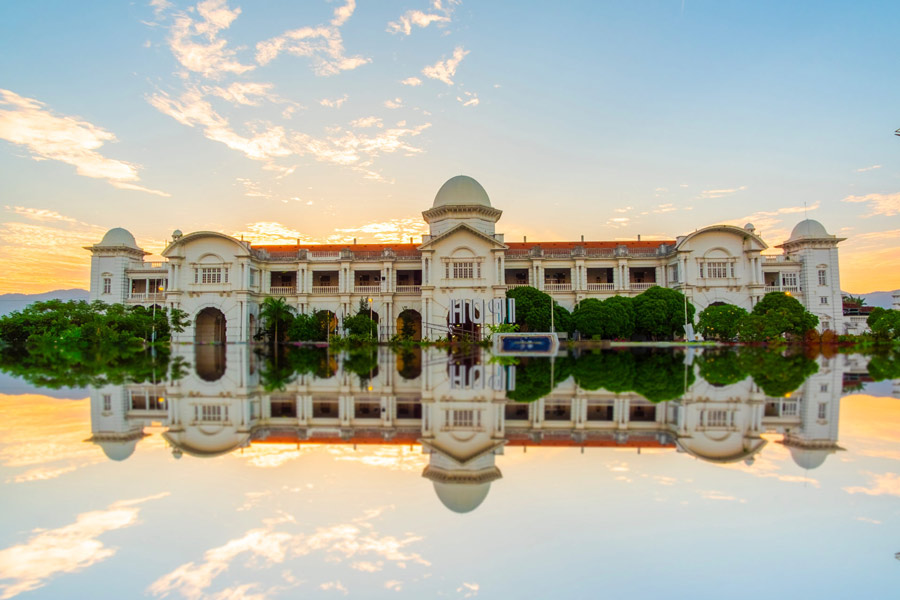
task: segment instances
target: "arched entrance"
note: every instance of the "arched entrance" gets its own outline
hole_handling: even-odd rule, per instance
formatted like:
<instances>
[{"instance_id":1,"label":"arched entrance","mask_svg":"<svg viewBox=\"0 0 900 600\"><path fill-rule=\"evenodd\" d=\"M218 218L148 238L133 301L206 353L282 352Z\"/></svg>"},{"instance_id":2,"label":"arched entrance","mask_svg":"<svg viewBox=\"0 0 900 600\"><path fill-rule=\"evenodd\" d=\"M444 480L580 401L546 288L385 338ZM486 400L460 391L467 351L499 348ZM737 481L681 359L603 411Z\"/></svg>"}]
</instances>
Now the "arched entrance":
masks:
<instances>
[{"instance_id":1,"label":"arched entrance","mask_svg":"<svg viewBox=\"0 0 900 600\"><path fill-rule=\"evenodd\" d=\"M418 311L411 309L405 309L398 315L396 324L397 328L397 332L401 339L408 339L416 341L421 341L421 336L422 320L421 315Z\"/></svg>"},{"instance_id":2,"label":"arched entrance","mask_svg":"<svg viewBox=\"0 0 900 600\"><path fill-rule=\"evenodd\" d=\"M316 311L315 315L319 325L319 341L325 341L330 336L336 335L338 327L338 319L334 312L326 309Z\"/></svg>"},{"instance_id":3,"label":"arched entrance","mask_svg":"<svg viewBox=\"0 0 900 600\"><path fill-rule=\"evenodd\" d=\"M208 307L200 311L197 315L195 325L195 343L200 344L224 344L226 341L226 320L225 316L218 308Z\"/></svg>"},{"instance_id":4,"label":"arched entrance","mask_svg":"<svg viewBox=\"0 0 900 600\"><path fill-rule=\"evenodd\" d=\"M195 370L198 376L203 380L209 382L213 382L218 380L224 375L226 368L226 351L225 346L201 345L195 347Z\"/></svg>"}]
</instances>

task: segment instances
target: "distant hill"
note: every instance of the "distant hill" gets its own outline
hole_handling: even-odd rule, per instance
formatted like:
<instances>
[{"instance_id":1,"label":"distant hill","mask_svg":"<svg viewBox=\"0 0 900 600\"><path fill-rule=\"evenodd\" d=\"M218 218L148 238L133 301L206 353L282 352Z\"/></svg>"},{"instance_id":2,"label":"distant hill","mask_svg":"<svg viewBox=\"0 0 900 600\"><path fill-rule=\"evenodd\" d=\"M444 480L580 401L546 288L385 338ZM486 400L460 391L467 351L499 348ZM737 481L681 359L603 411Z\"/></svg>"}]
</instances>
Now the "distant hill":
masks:
<instances>
[{"instance_id":1,"label":"distant hill","mask_svg":"<svg viewBox=\"0 0 900 600\"><path fill-rule=\"evenodd\" d=\"M893 292L889 291L880 291L876 292L872 292L867 294L860 294L866 300L866 305L876 307L874 306L890 309L892 306L892 296Z\"/></svg>"},{"instance_id":2,"label":"distant hill","mask_svg":"<svg viewBox=\"0 0 900 600\"><path fill-rule=\"evenodd\" d=\"M72 300L82 300L87 301L89 298L89 291L80 289L71 289L67 290L59 290L38 294L20 294L16 293L0 295L0 315L4 315L24 308L34 302L56 299L65 301Z\"/></svg>"}]
</instances>

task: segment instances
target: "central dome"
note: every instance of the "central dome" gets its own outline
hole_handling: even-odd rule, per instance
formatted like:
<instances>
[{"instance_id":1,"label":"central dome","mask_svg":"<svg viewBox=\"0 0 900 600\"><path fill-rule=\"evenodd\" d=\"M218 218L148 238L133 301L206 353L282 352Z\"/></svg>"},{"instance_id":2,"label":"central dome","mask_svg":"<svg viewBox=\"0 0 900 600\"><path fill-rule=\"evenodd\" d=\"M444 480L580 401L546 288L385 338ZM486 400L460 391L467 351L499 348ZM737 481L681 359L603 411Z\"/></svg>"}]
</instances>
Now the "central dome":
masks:
<instances>
[{"instance_id":1,"label":"central dome","mask_svg":"<svg viewBox=\"0 0 900 600\"><path fill-rule=\"evenodd\" d=\"M106 233L98 246L108 247L123 246L138 249L134 236L130 232L123 228L119 228L117 227L110 230Z\"/></svg>"},{"instance_id":2,"label":"central dome","mask_svg":"<svg viewBox=\"0 0 900 600\"><path fill-rule=\"evenodd\" d=\"M462 175L458 175L448 180L440 189L434 199L433 208L455 205L469 205L491 207L489 198L485 190L477 181L470 177Z\"/></svg>"}]
</instances>

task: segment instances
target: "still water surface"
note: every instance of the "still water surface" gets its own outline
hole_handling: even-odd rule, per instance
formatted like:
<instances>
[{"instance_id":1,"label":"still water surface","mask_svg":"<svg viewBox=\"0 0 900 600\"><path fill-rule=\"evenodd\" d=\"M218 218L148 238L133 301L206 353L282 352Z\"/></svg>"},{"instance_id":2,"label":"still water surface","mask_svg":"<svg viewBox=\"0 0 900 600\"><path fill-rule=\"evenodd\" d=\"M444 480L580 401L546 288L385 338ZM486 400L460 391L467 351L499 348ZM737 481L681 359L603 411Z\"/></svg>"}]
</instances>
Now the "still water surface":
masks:
<instances>
[{"instance_id":1,"label":"still water surface","mask_svg":"<svg viewBox=\"0 0 900 600\"><path fill-rule=\"evenodd\" d=\"M3 489L0 528L0 598L172 598L237 600L308 597L582 598L629 597L753 598L773 594L811 598L896 597L900 576L900 463L900 382L869 382L866 357L851 355L811 358L712 352L620 351L513 361L479 353L452 356L443 351L339 355L308 349L265 360L244 346L198 348L176 347L175 367L142 383L50 390L7 376L0 380L0 465Z\"/></svg>"}]
</instances>

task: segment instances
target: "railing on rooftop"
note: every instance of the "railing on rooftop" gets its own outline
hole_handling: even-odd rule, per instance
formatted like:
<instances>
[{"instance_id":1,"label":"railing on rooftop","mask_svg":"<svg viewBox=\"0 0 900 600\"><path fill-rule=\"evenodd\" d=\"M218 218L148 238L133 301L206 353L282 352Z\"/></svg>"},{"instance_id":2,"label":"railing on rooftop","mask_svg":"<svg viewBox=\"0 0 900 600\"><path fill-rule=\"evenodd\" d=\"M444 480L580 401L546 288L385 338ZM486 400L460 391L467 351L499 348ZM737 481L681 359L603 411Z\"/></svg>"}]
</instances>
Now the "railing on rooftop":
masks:
<instances>
[{"instance_id":1,"label":"railing on rooftop","mask_svg":"<svg viewBox=\"0 0 900 600\"><path fill-rule=\"evenodd\" d=\"M386 257L385 253L381 251L353 251L353 259L357 261L383 261Z\"/></svg>"},{"instance_id":2,"label":"railing on rooftop","mask_svg":"<svg viewBox=\"0 0 900 600\"><path fill-rule=\"evenodd\" d=\"M308 255L311 260L337 260L341 258L341 251L309 251Z\"/></svg>"},{"instance_id":3,"label":"railing on rooftop","mask_svg":"<svg viewBox=\"0 0 900 600\"><path fill-rule=\"evenodd\" d=\"M628 248L628 255L634 257L654 257L658 256L657 248Z\"/></svg>"},{"instance_id":4,"label":"railing on rooftop","mask_svg":"<svg viewBox=\"0 0 900 600\"><path fill-rule=\"evenodd\" d=\"M531 252L527 249L510 249L505 252L507 258L528 257Z\"/></svg>"},{"instance_id":5,"label":"railing on rooftop","mask_svg":"<svg viewBox=\"0 0 900 600\"><path fill-rule=\"evenodd\" d=\"M544 249L543 252L543 258L570 258L572 255L572 251L567 249Z\"/></svg>"},{"instance_id":6,"label":"railing on rooftop","mask_svg":"<svg viewBox=\"0 0 900 600\"><path fill-rule=\"evenodd\" d=\"M152 262L143 262L138 266L128 266L127 271L144 270L154 270L161 269L165 270L167 267L167 262L159 261Z\"/></svg>"},{"instance_id":7,"label":"railing on rooftop","mask_svg":"<svg viewBox=\"0 0 900 600\"><path fill-rule=\"evenodd\" d=\"M586 256L591 258L602 257L614 257L615 253L614 248L586 248L585 251Z\"/></svg>"}]
</instances>

